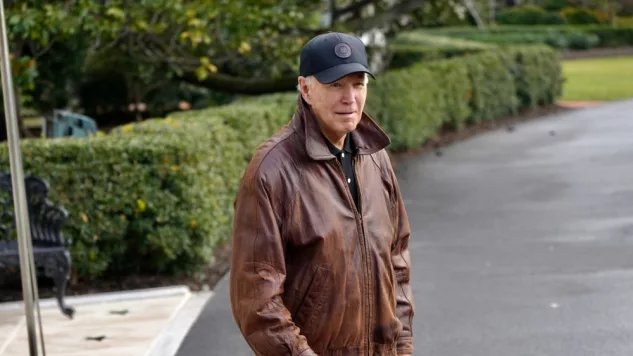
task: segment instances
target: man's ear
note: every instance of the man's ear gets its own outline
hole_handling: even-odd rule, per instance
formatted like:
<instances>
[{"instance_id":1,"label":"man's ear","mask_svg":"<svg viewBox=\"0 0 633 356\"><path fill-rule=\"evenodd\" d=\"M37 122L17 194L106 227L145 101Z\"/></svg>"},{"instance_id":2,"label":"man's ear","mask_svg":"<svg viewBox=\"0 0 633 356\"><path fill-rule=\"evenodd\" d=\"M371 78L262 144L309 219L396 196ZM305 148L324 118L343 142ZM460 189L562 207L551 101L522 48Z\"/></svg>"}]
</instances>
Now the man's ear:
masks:
<instances>
[{"instance_id":1,"label":"man's ear","mask_svg":"<svg viewBox=\"0 0 633 356\"><path fill-rule=\"evenodd\" d=\"M300 93L305 101L307 102L305 103L311 104L310 101L310 88L309 81L307 78L300 76L298 79L298 85Z\"/></svg>"}]
</instances>

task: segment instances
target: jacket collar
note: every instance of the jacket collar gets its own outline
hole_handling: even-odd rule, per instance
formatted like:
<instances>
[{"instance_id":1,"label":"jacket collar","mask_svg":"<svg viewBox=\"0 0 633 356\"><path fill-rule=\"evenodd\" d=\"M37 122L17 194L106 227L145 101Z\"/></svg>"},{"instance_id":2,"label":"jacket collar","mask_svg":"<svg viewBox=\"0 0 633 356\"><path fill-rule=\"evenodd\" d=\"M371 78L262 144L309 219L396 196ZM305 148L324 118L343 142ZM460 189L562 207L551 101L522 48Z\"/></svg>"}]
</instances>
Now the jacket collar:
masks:
<instances>
[{"instance_id":1,"label":"jacket collar","mask_svg":"<svg viewBox=\"0 0 633 356\"><path fill-rule=\"evenodd\" d=\"M305 140L306 153L314 160L322 160L334 158L328 147L322 134L318 126L317 120L309 106L303 99L299 93L297 103L297 108L289 125ZM355 130L350 133L356 154L372 154L386 148L391 142L388 136L369 115L363 112L360 121Z\"/></svg>"}]
</instances>

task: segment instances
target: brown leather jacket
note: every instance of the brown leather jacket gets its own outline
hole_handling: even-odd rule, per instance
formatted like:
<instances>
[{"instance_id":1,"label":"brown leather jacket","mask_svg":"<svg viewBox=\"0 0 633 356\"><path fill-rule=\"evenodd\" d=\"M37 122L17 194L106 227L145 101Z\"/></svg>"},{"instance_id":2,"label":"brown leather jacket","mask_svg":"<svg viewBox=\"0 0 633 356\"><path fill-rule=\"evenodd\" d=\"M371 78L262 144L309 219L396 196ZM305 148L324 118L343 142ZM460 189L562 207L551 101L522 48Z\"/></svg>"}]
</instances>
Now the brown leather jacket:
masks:
<instances>
[{"instance_id":1,"label":"brown leather jacket","mask_svg":"<svg viewBox=\"0 0 633 356\"><path fill-rule=\"evenodd\" d=\"M339 163L330 152L306 103L299 97L297 110L291 121L256 150L243 178L236 198L230 279L231 306L237 325L255 354L263 356L351 355L404 355L413 353L412 323L414 308L410 285L409 224L396 179L387 154L384 149L391 141L369 116L364 114L356 130L351 133L356 149L355 167L360 194L360 215L353 201Z\"/></svg>"}]
</instances>

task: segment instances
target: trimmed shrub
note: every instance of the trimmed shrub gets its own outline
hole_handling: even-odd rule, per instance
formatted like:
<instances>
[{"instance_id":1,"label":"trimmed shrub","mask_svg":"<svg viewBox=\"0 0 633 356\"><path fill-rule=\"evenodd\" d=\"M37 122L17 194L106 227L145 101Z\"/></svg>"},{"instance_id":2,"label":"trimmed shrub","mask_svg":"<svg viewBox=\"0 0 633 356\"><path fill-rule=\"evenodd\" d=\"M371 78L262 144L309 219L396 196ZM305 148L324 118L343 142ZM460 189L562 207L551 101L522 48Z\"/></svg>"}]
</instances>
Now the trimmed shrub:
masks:
<instances>
[{"instance_id":1,"label":"trimmed shrub","mask_svg":"<svg viewBox=\"0 0 633 356\"><path fill-rule=\"evenodd\" d=\"M566 7L559 12L564 17L566 22L571 25L576 25L599 24L608 22L609 18L603 14L585 7Z\"/></svg>"},{"instance_id":2,"label":"trimmed shrub","mask_svg":"<svg viewBox=\"0 0 633 356\"><path fill-rule=\"evenodd\" d=\"M423 61L445 59L478 53L482 51L495 48L496 45L443 36L431 35L422 30L417 30L400 33L389 46L389 49L392 54L390 65L390 69L394 69L407 67Z\"/></svg>"},{"instance_id":3,"label":"trimmed shrub","mask_svg":"<svg viewBox=\"0 0 633 356\"><path fill-rule=\"evenodd\" d=\"M297 94L293 93L284 94L264 95L238 99L235 103L228 105L201 110L175 113L170 115L173 119L185 122L192 121L203 121L210 117L219 117L225 125L235 130L239 140L244 148L245 159L249 159L253 150L272 133L288 122L289 122L296 106Z\"/></svg>"},{"instance_id":4,"label":"trimmed shrub","mask_svg":"<svg viewBox=\"0 0 633 356\"><path fill-rule=\"evenodd\" d=\"M515 6L509 9L503 10L497 14L496 19L497 23L505 25L539 25L543 24L552 25L560 25L565 24L565 19L559 14L555 12L548 12L542 8L528 3L527 5Z\"/></svg>"},{"instance_id":5,"label":"trimmed shrub","mask_svg":"<svg viewBox=\"0 0 633 356\"><path fill-rule=\"evenodd\" d=\"M563 81L560 55L547 48L528 48L516 47L509 50L509 54L513 57L514 65L512 69L519 104L522 108L553 104L562 93L562 85Z\"/></svg>"},{"instance_id":6,"label":"trimmed shrub","mask_svg":"<svg viewBox=\"0 0 633 356\"><path fill-rule=\"evenodd\" d=\"M481 30L471 27L439 29L428 30L430 34L446 36L480 42L496 44L523 44L544 43L556 48L569 48L572 41L578 48L592 48L586 46L601 47L616 47L633 45L633 27L612 27L608 25L584 25L580 26L499 26ZM564 41L560 41L559 37L565 37ZM584 45L578 46L579 41ZM581 36L587 36L580 40Z\"/></svg>"},{"instance_id":7,"label":"trimmed shrub","mask_svg":"<svg viewBox=\"0 0 633 356\"><path fill-rule=\"evenodd\" d=\"M21 143L25 175L37 175L47 180L51 188L51 201L66 208L70 216L63 233L72 240L73 268L78 277L90 279L109 274L115 275L139 272L156 272L168 274L188 270L209 258L216 243L228 236L231 219L230 209L234 188L241 169L241 147L234 131L210 117L205 123L179 128L180 124L167 121L151 122L121 128L118 133L102 137L25 140ZM10 170L6 143L0 146L0 165L4 171ZM154 132L152 135L137 134L141 132Z\"/></svg>"},{"instance_id":8,"label":"trimmed shrub","mask_svg":"<svg viewBox=\"0 0 633 356\"><path fill-rule=\"evenodd\" d=\"M599 47L610 47L633 46L633 27L623 28L614 28L599 26L593 26L585 28L584 32L589 32L597 36L600 44Z\"/></svg>"},{"instance_id":9,"label":"trimmed shrub","mask_svg":"<svg viewBox=\"0 0 633 356\"><path fill-rule=\"evenodd\" d=\"M552 104L560 94L561 78L560 58L557 52L545 46L531 46L529 47L511 47L448 60L433 61L384 73L370 89L367 105L367 112L378 121L392 139L392 150L403 150L421 145L441 128L447 126L459 128L469 122L495 119L501 116L514 114L522 107L532 107L539 104Z\"/></svg>"}]
</instances>

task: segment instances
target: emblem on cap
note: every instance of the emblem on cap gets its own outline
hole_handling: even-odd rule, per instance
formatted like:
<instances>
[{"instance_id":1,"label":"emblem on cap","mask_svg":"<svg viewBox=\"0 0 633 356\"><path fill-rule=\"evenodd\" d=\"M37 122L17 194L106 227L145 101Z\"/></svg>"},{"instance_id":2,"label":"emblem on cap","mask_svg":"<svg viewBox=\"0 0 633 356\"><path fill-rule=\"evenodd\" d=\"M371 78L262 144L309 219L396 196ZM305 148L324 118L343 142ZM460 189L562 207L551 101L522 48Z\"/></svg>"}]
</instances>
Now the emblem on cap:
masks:
<instances>
[{"instance_id":1,"label":"emblem on cap","mask_svg":"<svg viewBox=\"0 0 633 356\"><path fill-rule=\"evenodd\" d=\"M334 49L334 51L337 57L342 58L347 58L351 56L352 52L351 47L346 43L341 43L337 44Z\"/></svg>"}]
</instances>

